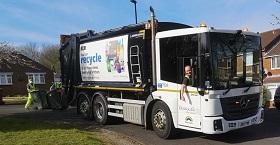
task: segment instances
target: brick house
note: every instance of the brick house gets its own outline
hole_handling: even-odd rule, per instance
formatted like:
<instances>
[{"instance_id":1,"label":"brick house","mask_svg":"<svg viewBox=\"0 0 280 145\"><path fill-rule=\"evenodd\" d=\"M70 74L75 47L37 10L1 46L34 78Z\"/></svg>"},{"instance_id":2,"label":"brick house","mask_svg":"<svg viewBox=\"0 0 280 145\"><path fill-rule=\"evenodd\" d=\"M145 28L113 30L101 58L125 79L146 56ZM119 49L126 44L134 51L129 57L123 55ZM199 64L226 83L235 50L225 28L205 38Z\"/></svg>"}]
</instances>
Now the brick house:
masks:
<instances>
[{"instance_id":1,"label":"brick house","mask_svg":"<svg viewBox=\"0 0 280 145\"><path fill-rule=\"evenodd\" d=\"M48 90L50 86L53 81L53 72L49 69L35 61L34 61L23 55L18 53L13 53L9 56L9 60L3 58L0 62L0 87L2 91L2 95L4 96L25 95L27 94L26 85L28 81L28 79L32 79L34 83L36 88L41 89Z\"/></svg>"},{"instance_id":2,"label":"brick house","mask_svg":"<svg viewBox=\"0 0 280 145\"><path fill-rule=\"evenodd\" d=\"M277 87L280 86L280 29L275 29L277 30L273 30L261 33L261 37L262 41L261 40L263 52L263 65L265 73L264 81L264 85L269 89L269 94L271 94L271 96L270 101L274 100L274 95Z\"/></svg>"}]
</instances>

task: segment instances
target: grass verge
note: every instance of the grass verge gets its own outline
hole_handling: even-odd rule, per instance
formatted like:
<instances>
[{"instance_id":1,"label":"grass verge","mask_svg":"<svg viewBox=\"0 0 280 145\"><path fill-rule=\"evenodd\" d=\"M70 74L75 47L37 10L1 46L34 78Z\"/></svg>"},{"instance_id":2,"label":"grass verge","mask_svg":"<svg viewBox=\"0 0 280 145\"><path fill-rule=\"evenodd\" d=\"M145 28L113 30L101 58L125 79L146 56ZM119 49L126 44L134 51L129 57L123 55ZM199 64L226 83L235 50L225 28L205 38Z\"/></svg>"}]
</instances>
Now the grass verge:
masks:
<instances>
[{"instance_id":1,"label":"grass verge","mask_svg":"<svg viewBox=\"0 0 280 145\"><path fill-rule=\"evenodd\" d=\"M44 145L97 145L106 144L97 138L97 132L93 132L83 131L76 128L70 125L62 124L53 124L36 120L17 118L9 117L0 118L0 145L39 145L37 144Z\"/></svg>"}]
</instances>

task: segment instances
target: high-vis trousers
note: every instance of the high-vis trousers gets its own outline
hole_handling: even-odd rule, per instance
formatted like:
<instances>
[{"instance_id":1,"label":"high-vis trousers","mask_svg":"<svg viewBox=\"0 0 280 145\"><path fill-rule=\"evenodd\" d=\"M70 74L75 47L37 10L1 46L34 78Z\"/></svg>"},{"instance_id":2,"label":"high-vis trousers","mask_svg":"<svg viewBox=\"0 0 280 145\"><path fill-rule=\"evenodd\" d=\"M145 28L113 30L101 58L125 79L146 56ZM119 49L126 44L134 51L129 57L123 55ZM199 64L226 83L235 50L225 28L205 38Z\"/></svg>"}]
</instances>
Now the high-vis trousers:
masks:
<instances>
[{"instance_id":1,"label":"high-vis trousers","mask_svg":"<svg viewBox=\"0 0 280 145\"><path fill-rule=\"evenodd\" d=\"M27 101L25 107L25 109L29 109L30 106L32 101L31 93L28 93L28 96Z\"/></svg>"}]
</instances>

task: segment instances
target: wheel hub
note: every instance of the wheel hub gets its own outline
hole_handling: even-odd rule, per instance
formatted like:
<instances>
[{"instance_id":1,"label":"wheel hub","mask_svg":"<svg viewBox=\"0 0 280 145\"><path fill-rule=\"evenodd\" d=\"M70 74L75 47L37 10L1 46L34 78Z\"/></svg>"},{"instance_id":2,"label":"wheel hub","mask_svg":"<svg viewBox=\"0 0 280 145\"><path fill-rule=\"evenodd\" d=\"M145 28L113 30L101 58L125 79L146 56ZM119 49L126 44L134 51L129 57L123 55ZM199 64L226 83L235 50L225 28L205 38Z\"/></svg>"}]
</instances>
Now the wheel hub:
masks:
<instances>
[{"instance_id":1,"label":"wheel hub","mask_svg":"<svg viewBox=\"0 0 280 145\"><path fill-rule=\"evenodd\" d=\"M99 119L102 119L103 118L104 112L103 105L101 103L97 103L99 104L96 104L96 114Z\"/></svg>"},{"instance_id":2,"label":"wheel hub","mask_svg":"<svg viewBox=\"0 0 280 145\"><path fill-rule=\"evenodd\" d=\"M164 129L166 125L166 117L163 111L162 110L158 110L156 114L154 116L154 122L155 126L159 129Z\"/></svg>"},{"instance_id":3,"label":"wheel hub","mask_svg":"<svg viewBox=\"0 0 280 145\"><path fill-rule=\"evenodd\" d=\"M89 108L89 104L86 100L82 102L80 106L80 111L85 114L85 112L86 114Z\"/></svg>"}]
</instances>

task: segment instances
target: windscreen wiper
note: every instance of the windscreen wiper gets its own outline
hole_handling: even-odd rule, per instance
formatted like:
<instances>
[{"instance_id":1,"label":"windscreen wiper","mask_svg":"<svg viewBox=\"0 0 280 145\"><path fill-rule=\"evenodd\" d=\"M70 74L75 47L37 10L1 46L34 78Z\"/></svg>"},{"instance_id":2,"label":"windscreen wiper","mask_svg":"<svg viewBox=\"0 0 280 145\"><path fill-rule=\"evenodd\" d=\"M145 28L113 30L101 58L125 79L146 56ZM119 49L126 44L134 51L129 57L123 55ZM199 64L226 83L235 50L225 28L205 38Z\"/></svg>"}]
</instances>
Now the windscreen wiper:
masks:
<instances>
[{"instance_id":1,"label":"windscreen wiper","mask_svg":"<svg viewBox=\"0 0 280 145\"><path fill-rule=\"evenodd\" d=\"M249 85L248 88L243 91L243 93L245 93L249 91L249 90L253 85L253 83Z\"/></svg>"},{"instance_id":2,"label":"windscreen wiper","mask_svg":"<svg viewBox=\"0 0 280 145\"><path fill-rule=\"evenodd\" d=\"M226 91L222 93L224 94L222 95L226 95L232 88L231 81L230 77L228 81L227 80L227 85L228 87Z\"/></svg>"},{"instance_id":3,"label":"windscreen wiper","mask_svg":"<svg viewBox=\"0 0 280 145\"><path fill-rule=\"evenodd\" d=\"M243 93L244 93L248 92L252 85L251 84L248 88L243 91Z\"/></svg>"},{"instance_id":4,"label":"windscreen wiper","mask_svg":"<svg viewBox=\"0 0 280 145\"><path fill-rule=\"evenodd\" d=\"M226 95L231 89L231 87L227 87L229 88L224 92L223 91L223 95Z\"/></svg>"},{"instance_id":5,"label":"windscreen wiper","mask_svg":"<svg viewBox=\"0 0 280 145\"><path fill-rule=\"evenodd\" d=\"M229 79L227 83L228 84L228 88L224 93L223 91L223 95L225 95L232 89L230 80Z\"/></svg>"}]
</instances>

